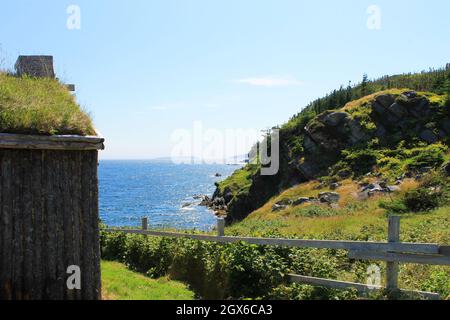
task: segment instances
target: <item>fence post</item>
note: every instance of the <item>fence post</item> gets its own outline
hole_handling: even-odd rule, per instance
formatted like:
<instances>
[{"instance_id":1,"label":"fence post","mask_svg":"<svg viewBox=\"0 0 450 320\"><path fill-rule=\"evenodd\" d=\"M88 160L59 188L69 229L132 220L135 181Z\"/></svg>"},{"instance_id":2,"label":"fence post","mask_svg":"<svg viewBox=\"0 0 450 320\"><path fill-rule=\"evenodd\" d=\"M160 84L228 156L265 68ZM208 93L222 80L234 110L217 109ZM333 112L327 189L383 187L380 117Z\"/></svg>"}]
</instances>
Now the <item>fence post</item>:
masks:
<instances>
[{"instance_id":1,"label":"fence post","mask_svg":"<svg viewBox=\"0 0 450 320\"><path fill-rule=\"evenodd\" d=\"M218 218L217 221L217 233L219 237L221 237L225 236L224 227L225 229L225 219L223 218Z\"/></svg>"},{"instance_id":2,"label":"fence post","mask_svg":"<svg viewBox=\"0 0 450 320\"><path fill-rule=\"evenodd\" d=\"M398 278L399 266L398 262L387 262L386 275L386 286L388 290L393 291L398 290ZM388 243L400 242L400 216L389 216L388 225Z\"/></svg>"},{"instance_id":3,"label":"fence post","mask_svg":"<svg viewBox=\"0 0 450 320\"><path fill-rule=\"evenodd\" d=\"M148 217L142 217L142 230L148 230Z\"/></svg>"}]
</instances>

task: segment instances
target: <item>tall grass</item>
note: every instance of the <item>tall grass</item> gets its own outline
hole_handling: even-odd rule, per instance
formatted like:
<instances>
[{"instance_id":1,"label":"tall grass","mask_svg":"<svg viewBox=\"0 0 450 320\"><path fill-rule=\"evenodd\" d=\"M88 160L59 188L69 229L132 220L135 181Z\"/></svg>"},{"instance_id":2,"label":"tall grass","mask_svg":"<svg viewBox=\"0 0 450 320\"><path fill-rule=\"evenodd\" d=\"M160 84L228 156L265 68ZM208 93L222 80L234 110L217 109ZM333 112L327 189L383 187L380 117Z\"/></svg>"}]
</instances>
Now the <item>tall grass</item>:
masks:
<instances>
[{"instance_id":1,"label":"tall grass","mask_svg":"<svg viewBox=\"0 0 450 320\"><path fill-rule=\"evenodd\" d=\"M17 77L0 72L0 132L5 133L32 134L50 135L61 134L94 135L95 131L90 116L82 110L68 90L55 79L43 78Z\"/></svg>"}]
</instances>

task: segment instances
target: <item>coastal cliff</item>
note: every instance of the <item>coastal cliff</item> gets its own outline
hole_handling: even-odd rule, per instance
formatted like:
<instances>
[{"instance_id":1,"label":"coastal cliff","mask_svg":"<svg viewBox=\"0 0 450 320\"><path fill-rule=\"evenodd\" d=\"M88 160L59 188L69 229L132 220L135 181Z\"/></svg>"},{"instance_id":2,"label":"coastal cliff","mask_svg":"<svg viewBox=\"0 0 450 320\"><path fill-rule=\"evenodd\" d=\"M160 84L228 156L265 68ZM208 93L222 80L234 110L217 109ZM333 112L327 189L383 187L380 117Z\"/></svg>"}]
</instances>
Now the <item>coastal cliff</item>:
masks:
<instances>
[{"instance_id":1,"label":"coastal cliff","mask_svg":"<svg viewBox=\"0 0 450 320\"><path fill-rule=\"evenodd\" d=\"M373 176L385 181L385 185L397 183L404 177L417 176L422 172L438 168L443 165L447 158L450 133L449 91L450 83L450 70L446 69L413 75L386 77L370 82L366 79L357 86L337 91L326 97L315 101L280 128L280 169L275 176L264 176L260 174L261 166L257 164L249 164L218 184L212 200L216 206L226 211L228 223L239 221L268 202L271 198L291 187L307 181L318 180L322 185L333 186L345 179L360 181L362 177ZM394 87L409 88L413 89L398 89Z\"/></svg>"}]
</instances>

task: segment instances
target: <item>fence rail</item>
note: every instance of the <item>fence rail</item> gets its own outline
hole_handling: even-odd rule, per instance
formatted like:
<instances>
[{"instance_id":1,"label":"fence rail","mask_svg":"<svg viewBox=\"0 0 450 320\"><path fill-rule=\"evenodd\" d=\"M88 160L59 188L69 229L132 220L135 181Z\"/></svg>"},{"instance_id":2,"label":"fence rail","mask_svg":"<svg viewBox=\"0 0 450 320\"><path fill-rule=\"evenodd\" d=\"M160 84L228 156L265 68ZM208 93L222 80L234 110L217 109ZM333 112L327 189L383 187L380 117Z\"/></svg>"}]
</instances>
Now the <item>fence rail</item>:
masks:
<instances>
[{"instance_id":1,"label":"fence rail","mask_svg":"<svg viewBox=\"0 0 450 320\"><path fill-rule=\"evenodd\" d=\"M349 251L348 258L358 260L368 260L385 261L387 266L386 271L386 288L379 286L372 286L363 284L289 274L288 279L292 282L321 286L335 289L354 288L362 294L376 290L385 289L417 294L428 299L439 299L439 294L429 292L400 290L398 286L398 263L405 263L450 266L450 246L431 243L410 243L400 242L400 216L390 216L388 223L388 242L343 241L337 240L286 239L276 238L236 237L225 236L224 229L225 224L223 219L217 219L217 235L193 234L186 233L157 231L148 229L148 218L142 218L142 229L105 229L104 231L112 233L117 232L129 234L138 234L152 236L178 238L186 238L196 240L223 243L232 243L243 242L256 245L325 249L336 249Z\"/></svg>"}]
</instances>

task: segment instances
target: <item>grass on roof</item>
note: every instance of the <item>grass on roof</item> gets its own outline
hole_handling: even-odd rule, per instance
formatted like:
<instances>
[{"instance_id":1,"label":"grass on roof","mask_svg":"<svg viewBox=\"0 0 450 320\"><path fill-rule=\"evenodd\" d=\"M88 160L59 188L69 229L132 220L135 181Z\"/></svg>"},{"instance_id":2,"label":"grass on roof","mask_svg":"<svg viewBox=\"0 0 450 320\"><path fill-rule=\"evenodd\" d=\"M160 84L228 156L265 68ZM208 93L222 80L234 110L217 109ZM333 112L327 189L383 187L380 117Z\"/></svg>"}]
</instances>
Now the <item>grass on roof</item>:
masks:
<instances>
[{"instance_id":1,"label":"grass on roof","mask_svg":"<svg viewBox=\"0 0 450 320\"><path fill-rule=\"evenodd\" d=\"M17 77L5 74L0 72L0 133L6 133L29 134L52 135L95 135L95 131L90 116L80 108L75 99L67 89L55 79L22 77Z\"/></svg>"}]
</instances>

